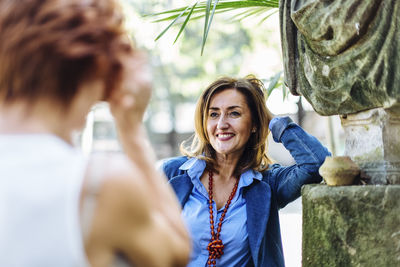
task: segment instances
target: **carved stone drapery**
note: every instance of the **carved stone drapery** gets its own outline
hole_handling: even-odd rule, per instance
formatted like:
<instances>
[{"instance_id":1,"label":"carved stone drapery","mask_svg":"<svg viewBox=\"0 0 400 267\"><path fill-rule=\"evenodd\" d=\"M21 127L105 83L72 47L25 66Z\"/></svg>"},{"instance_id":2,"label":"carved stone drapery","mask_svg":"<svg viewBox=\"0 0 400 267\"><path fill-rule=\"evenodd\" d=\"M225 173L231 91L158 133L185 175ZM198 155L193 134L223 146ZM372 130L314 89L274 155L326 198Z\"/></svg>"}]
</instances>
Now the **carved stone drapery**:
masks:
<instances>
[{"instance_id":1,"label":"carved stone drapery","mask_svg":"<svg viewBox=\"0 0 400 267\"><path fill-rule=\"evenodd\" d=\"M380 107L388 108L400 100L400 1L395 0L280 0L280 18L285 78L285 82L293 94L301 94L309 101L317 113L324 115L347 114Z\"/></svg>"}]
</instances>

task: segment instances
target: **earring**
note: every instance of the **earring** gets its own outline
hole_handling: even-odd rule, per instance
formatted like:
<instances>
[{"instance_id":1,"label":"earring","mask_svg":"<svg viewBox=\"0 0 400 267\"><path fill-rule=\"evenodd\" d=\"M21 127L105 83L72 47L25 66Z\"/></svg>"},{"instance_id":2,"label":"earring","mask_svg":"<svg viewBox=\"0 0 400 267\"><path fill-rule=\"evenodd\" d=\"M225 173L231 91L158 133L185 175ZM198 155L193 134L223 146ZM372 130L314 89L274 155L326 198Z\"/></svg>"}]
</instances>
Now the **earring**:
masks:
<instances>
[{"instance_id":1,"label":"earring","mask_svg":"<svg viewBox=\"0 0 400 267\"><path fill-rule=\"evenodd\" d=\"M256 131L256 128L254 126L251 131L253 133L257 132Z\"/></svg>"}]
</instances>

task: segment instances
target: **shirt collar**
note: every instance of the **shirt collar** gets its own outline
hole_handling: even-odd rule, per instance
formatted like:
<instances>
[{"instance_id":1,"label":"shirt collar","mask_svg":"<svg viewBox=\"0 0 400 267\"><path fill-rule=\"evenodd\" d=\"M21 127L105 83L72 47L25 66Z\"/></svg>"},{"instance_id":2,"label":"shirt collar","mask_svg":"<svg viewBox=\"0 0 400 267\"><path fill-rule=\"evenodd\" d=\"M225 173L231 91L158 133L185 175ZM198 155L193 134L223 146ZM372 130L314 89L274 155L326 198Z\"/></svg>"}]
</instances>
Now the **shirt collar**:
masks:
<instances>
[{"instance_id":1,"label":"shirt collar","mask_svg":"<svg viewBox=\"0 0 400 267\"><path fill-rule=\"evenodd\" d=\"M189 176L192 180L195 178L200 179L201 176L205 169L206 165L205 161L197 158L191 158L179 167L180 170L187 170ZM246 186L250 185L253 181L253 179L262 180L262 175L260 172L250 169L245 171L245 172L241 174L240 179L239 186Z\"/></svg>"},{"instance_id":2,"label":"shirt collar","mask_svg":"<svg viewBox=\"0 0 400 267\"><path fill-rule=\"evenodd\" d=\"M179 169L182 170L187 171L189 176L192 180L195 178L199 179L200 181L200 178L206 167L206 165L205 161L197 158L191 158L183 164L181 165Z\"/></svg>"},{"instance_id":3,"label":"shirt collar","mask_svg":"<svg viewBox=\"0 0 400 267\"><path fill-rule=\"evenodd\" d=\"M239 187L244 187L250 185L253 181L254 179L262 181L262 174L259 172L254 170L248 169L250 170L247 170L241 174L239 182Z\"/></svg>"}]
</instances>

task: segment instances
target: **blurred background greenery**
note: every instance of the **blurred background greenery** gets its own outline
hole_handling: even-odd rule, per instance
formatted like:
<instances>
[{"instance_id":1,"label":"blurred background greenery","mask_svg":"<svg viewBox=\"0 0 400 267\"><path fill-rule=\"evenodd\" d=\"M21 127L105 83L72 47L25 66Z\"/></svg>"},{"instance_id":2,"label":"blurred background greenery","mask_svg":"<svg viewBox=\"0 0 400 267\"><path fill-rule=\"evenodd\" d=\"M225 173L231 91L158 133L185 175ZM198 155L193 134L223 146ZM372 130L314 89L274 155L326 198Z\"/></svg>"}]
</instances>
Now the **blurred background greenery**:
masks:
<instances>
[{"instance_id":1,"label":"blurred background greenery","mask_svg":"<svg viewBox=\"0 0 400 267\"><path fill-rule=\"evenodd\" d=\"M266 104L275 115L289 115L298 123L320 139L332 149L336 151L339 132L331 127L338 123L338 119L328 121L314 112L309 104L300 97L289 95L286 87L282 85L281 73L283 68L281 55L278 12L276 6L278 1L259 0L241 1L216 1L220 4L244 2L257 6L243 9L242 6L235 10L228 8L212 17L214 1L208 0L203 2L201 13L193 13L187 25L185 17L190 13L190 8L199 1L165 0L120 0L126 14L126 24L137 47L148 52L149 60L153 74L153 95L145 117L145 123L151 142L155 148L158 159L179 155L179 144L193 134L193 117L196 101L202 90L218 77L225 76L242 77L248 74L254 74L264 82L270 94ZM95 107L88 120L88 126L84 133L83 146L88 153L99 151L120 151L112 119L104 103ZM289 164L293 161L286 151L274 150L274 143L270 150L274 159ZM172 20L186 9L187 12L169 28ZM210 3L208 21L203 14L207 9L206 3ZM166 16L169 20L160 14L170 10L176 10ZM205 43L205 32L209 32ZM181 32L182 25L186 26Z\"/></svg>"}]
</instances>

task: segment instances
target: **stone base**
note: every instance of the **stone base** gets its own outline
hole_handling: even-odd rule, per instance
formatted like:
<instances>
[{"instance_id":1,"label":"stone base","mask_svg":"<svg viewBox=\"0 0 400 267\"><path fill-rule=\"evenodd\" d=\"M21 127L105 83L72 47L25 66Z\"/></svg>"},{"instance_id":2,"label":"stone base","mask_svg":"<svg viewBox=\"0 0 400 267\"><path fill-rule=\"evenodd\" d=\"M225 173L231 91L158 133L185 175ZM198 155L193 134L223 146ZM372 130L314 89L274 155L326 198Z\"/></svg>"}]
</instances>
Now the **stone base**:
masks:
<instances>
[{"instance_id":1,"label":"stone base","mask_svg":"<svg viewBox=\"0 0 400 267\"><path fill-rule=\"evenodd\" d=\"M303 267L313 266L318 267L325 266L370 266L374 267L387 266L400 266L400 185L377 185L332 187L324 185L307 185L302 188L303 220L302 263Z\"/></svg>"},{"instance_id":2,"label":"stone base","mask_svg":"<svg viewBox=\"0 0 400 267\"><path fill-rule=\"evenodd\" d=\"M350 156L352 160L358 164L362 171L362 175L366 183L371 184L400 184L400 144L399 140L400 132L400 107L397 105L388 109L378 108L352 114L341 116L341 122L345 132L345 155Z\"/></svg>"}]
</instances>

